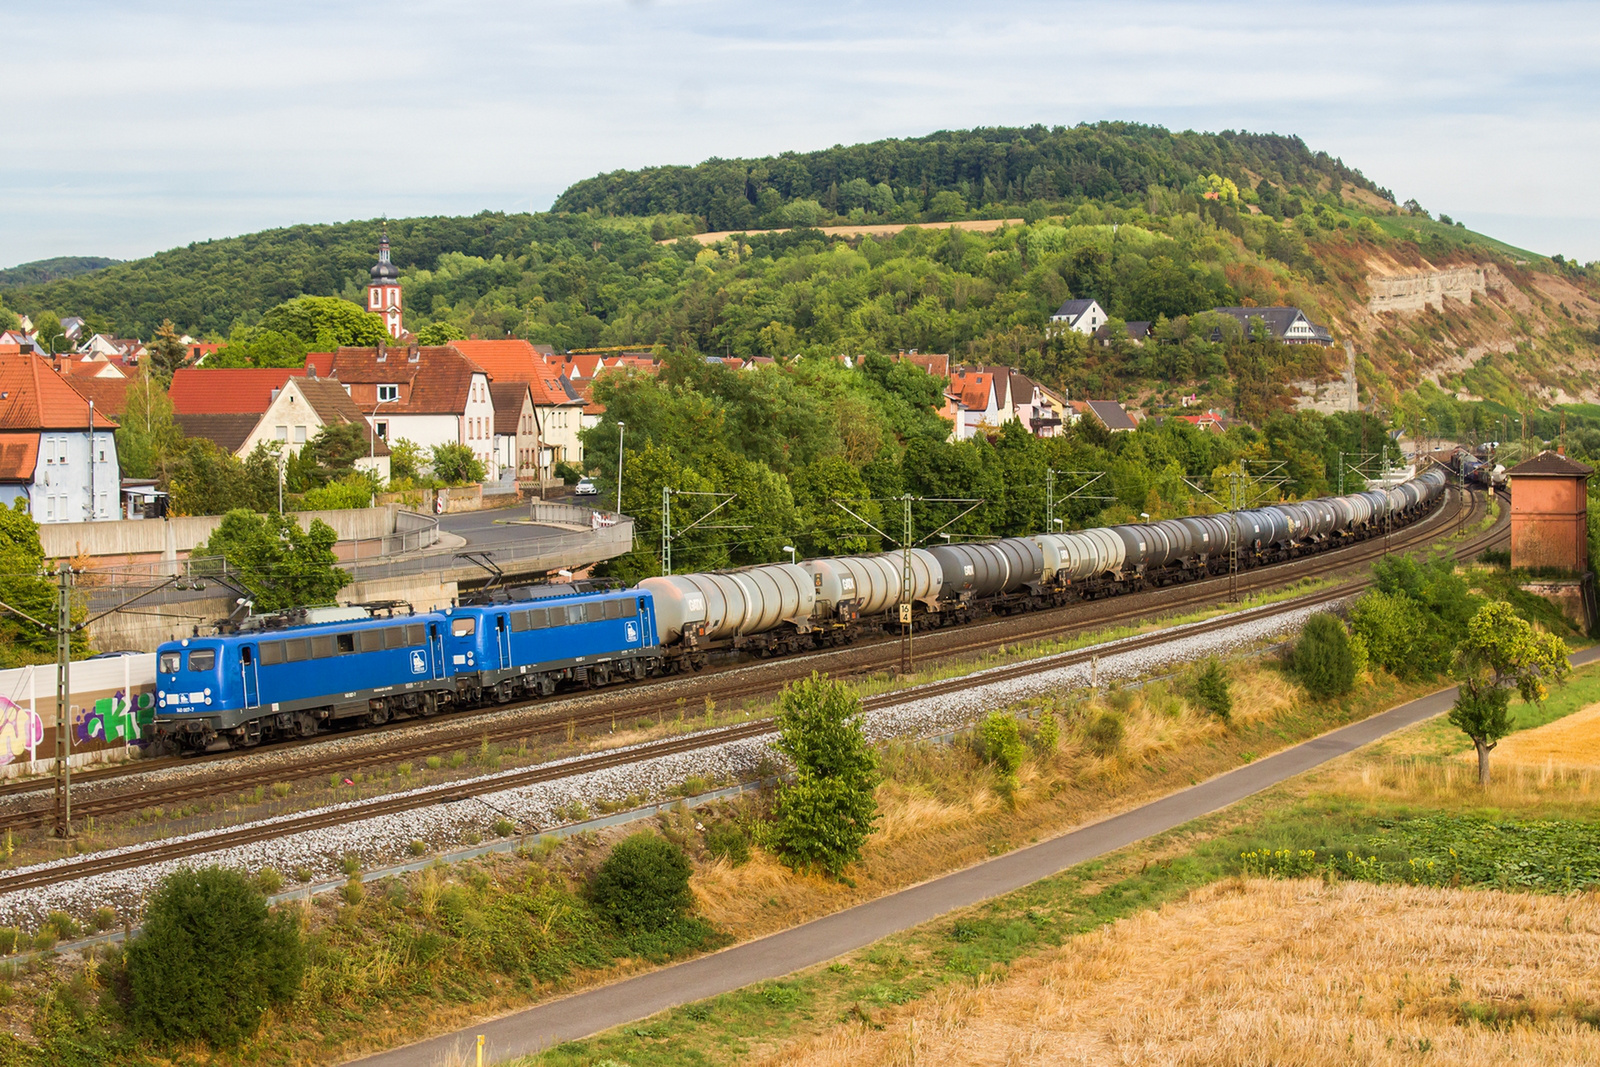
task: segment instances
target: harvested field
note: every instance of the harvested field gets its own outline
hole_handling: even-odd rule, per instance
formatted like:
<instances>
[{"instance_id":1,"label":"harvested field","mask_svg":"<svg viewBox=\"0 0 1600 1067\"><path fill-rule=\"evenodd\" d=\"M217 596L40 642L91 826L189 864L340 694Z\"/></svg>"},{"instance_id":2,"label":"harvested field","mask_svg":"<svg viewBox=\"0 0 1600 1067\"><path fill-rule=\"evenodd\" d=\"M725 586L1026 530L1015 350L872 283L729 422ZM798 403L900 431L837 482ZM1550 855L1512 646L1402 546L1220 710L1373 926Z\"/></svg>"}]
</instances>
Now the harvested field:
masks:
<instances>
[{"instance_id":1,"label":"harvested field","mask_svg":"<svg viewBox=\"0 0 1600 1067\"><path fill-rule=\"evenodd\" d=\"M1547 765L1573 768L1600 769L1600 704L1593 704L1568 716L1534 729L1518 732L1504 739L1495 750L1493 760L1502 763L1541 767Z\"/></svg>"},{"instance_id":2,"label":"harvested field","mask_svg":"<svg viewBox=\"0 0 1600 1067\"><path fill-rule=\"evenodd\" d=\"M819 1067L904 1064L1408 1064L1432 1062L1466 1065L1600 1063L1600 896L1547 896L1350 883L1229 880L1195 892L1185 902L1133 916L972 985L953 986L925 1001L777 1050L762 1063Z\"/></svg>"}]
</instances>

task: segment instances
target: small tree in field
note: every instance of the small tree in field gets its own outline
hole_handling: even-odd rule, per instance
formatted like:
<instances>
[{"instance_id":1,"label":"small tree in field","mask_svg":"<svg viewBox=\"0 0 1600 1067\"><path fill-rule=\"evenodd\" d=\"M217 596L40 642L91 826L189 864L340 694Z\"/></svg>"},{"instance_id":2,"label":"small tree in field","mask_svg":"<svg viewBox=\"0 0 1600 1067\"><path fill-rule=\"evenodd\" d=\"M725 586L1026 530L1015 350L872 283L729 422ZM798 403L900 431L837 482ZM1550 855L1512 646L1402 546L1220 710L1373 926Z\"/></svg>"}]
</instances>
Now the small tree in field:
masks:
<instances>
[{"instance_id":1,"label":"small tree in field","mask_svg":"<svg viewBox=\"0 0 1600 1067\"><path fill-rule=\"evenodd\" d=\"M811 677L786 686L779 698L779 739L773 746L795 765L795 781L780 786L767 839L784 862L798 870L819 869L836 876L858 859L877 818L875 790L879 780L877 756L863 734L861 702L844 685L814 672Z\"/></svg>"},{"instance_id":2,"label":"small tree in field","mask_svg":"<svg viewBox=\"0 0 1600 1067\"><path fill-rule=\"evenodd\" d=\"M303 971L303 946L294 914L271 914L259 888L241 872L214 867L199 871L179 870L165 877L149 903L140 933L126 949L130 1021L136 1032L169 1043L200 1039L218 1046L235 1046L255 1032L269 1005L289 1001L299 989Z\"/></svg>"},{"instance_id":3,"label":"small tree in field","mask_svg":"<svg viewBox=\"0 0 1600 1067\"><path fill-rule=\"evenodd\" d=\"M1512 692L1518 692L1527 703L1543 701L1550 685L1562 683L1571 672L1565 644L1556 636L1536 631L1505 602L1494 602L1481 607L1468 623L1466 636L1456 649L1451 671L1459 682L1459 695L1448 716L1450 723L1465 732L1477 750L1480 785L1488 785L1490 780L1489 753L1511 729L1508 707Z\"/></svg>"}]
</instances>

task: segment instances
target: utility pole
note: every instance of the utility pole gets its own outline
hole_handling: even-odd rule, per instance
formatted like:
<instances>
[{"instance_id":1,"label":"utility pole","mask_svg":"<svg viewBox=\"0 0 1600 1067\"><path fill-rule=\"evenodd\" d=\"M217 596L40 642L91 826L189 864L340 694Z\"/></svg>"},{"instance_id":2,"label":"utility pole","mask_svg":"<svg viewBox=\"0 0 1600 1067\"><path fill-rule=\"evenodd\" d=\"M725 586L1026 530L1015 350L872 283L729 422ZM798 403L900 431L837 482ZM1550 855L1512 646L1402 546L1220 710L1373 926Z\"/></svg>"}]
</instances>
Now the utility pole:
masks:
<instances>
[{"instance_id":1,"label":"utility pole","mask_svg":"<svg viewBox=\"0 0 1600 1067\"><path fill-rule=\"evenodd\" d=\"M748 525L730 525L702 526L706 519L731 502L738 495L732 493L698 492L676 490L663 485L662 492L661 574L666 577L672 574L672 548L675 538L696 528L726 530L738 530L749 529ZM674 533L672 529L672 499L674 495L722 498L701 517Z\"/></svg>"},{"instance_id":2,"label":"utility pole","mask_svg":"<svg viewBox=\"0 0 1600 1067\"><path fill-rule=\"evenodd\" d=\"M70 802L70 743L71 721L70 652L72 631L70 613L71 567L63 560L58 566L57 649L58 660L56 734L56 821L55 832L57 837L66 838L72 836Z\"/></svg>"},{"instance_id":3,"label":"utility pole","mask_svg":"<svg viewBox=\"0 0 1600 1067\"><path fill-rule=\"evenodd\" d=\"M899 609L899 617L902 631L900 672L903 677L911 673L913 659L912 636L912 596L914 587L911 563L912 529L911 497L909 493L902 496L903 512L902 567L902 587Z\"/></svg>"},{"instance_id":4,"label":"utility pole","mask_svg":"<svg viewBox=\"0 0 1600 1067\"><path fill-rule=\"evenodd\" d=\"M622 494L623 461L624 454L623 447L625 422L618 421L619 441L619 449L617 465L617 484L616 513L620 519L621 514Z\"/></svg>"}]
</instances>

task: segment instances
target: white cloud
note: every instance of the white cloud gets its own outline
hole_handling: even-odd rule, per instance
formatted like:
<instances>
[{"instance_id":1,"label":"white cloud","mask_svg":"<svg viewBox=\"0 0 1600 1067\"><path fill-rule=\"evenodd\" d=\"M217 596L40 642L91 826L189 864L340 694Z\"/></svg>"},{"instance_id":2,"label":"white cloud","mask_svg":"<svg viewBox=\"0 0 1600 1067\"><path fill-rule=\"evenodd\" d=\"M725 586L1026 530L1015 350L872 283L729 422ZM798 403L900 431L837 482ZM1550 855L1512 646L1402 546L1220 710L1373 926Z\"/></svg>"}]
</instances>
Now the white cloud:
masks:
<instances>
[{"instance_id":1,"label":"white cloud","mask_svg":"<svg viewBox=\"0 0 1600 1067\"><path fill-rule=\"evenodd\" d=\"M1600 258L1600 227L1558 223L1598 217L1583 180L1597 169L1599 21L1585 4L1461 4L900 3L842 4L422 2L295 4L66 2L0 11L0 35L33 64L6 87L13 140L32 154L0 175L0 263L70 253L133 256L192 240L300 221L544 207L571 182L608 169L801 149L970 126L1132 119L1183 128L1294 132L1404 196L1473 221L1495 218L1581 258ZM1511 218L1558 220L1546 229Z\"/></svg>"}]
</instances>

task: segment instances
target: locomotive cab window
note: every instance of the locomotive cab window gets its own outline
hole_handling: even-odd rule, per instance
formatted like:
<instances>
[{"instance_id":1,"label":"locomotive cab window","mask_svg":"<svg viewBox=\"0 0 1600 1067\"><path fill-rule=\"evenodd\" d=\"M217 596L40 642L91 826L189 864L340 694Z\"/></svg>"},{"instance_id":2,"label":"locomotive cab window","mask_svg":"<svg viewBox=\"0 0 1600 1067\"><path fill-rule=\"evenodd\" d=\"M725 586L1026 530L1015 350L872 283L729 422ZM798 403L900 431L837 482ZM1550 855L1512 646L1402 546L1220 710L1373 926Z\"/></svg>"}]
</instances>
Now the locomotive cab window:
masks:
<instances>
[{"instance_id":1,"label":"locomotive cab window","mask_svg":"<svg viewBox=\"0 0 1600 1067\"><path fill-rule=\"evenodd\" d=\"M336 653L341 654L355 653L356 649L355 642L357 637L354 633L345 633L336 635Z\"/></svg>"},{"instance_id":2,"label":"locomotive cab window","mask_svg":"<svg viewBox=\"0 0 1600 1067\"><path fill-rule=\"evenodd\" d=\"M197 649L190 652L188 662L189 670L193 672L209 671L215 668L216 654L215 650L205 649Z\"/></svg>"},{"instance_id":3,"label":"locomotive cab window","mask_svg":"<svg viewBox=\"0 0 1600 1067\"><path fill-rule=\"evenodd\" d=\"M476 630L476 619L471 616L456 618L451 621L451 632L453 636L458 637L472 636Z\"/></svg>"},{"instance_id":4,"label":"locomotive cab window","mask_svg":"<svg viewBox=\"0 0 1600 1067\"><path fill-rule=\"evenodd\" d=\"M176 673L180 667L181 655L177 652L167 652L161 654L160 658L159 669L160 673Z\"/></svg>"}]
</instances>

